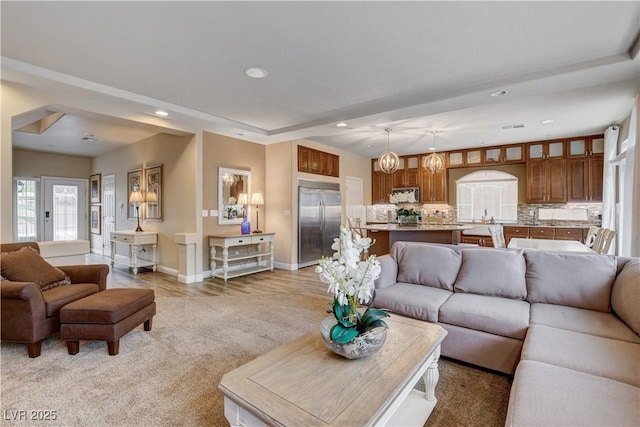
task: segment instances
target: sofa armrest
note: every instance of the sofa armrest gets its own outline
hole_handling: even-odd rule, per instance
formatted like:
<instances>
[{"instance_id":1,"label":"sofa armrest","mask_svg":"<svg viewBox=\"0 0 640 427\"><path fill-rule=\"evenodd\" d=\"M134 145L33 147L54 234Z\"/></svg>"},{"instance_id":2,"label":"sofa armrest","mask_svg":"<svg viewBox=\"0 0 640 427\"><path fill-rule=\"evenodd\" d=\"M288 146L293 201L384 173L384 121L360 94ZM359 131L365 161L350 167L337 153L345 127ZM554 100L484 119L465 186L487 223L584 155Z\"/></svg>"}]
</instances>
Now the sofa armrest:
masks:
<instances>
[{"instance_id":1,"label":"sofa armrest","mask_svg":"<svg viewBox=\"0 0 640 427\"><path fill-rule=\"evenodd\" d=\"M109 273L109 266L105 264L92 264L90 265L58 266L60 267L57 267L70 277L72 284L83 283L94 283L98 285L99 291L104 291L107 286L107 277Z\"/></svg>"},{"instance_id":2,"label":"sofa armrest","mask_svg":"<svg viewBox=\"0 0 640 427\"><path fill-rule=\"evenodd\" d=\"M376 257L376 259L380 262L381 272L379 278L375 282L375 288L378 289L387 288L394 285L397 282L398 268L397 262L388 254Z\"/></svg>"},{"instance_id":3,"label":"sofa armrest","mask_svg":"<svg viewBox=\"0 0 640 427\"><path fill-rule=\"evenodd\" d=\"M0 307L2 331L2 339L6 340L33 343L43 338L43 326L46 321L46 315L45 304L43 296L39 286L31 282L22 282L0 281Z\"/></svg>"}]
</instances>

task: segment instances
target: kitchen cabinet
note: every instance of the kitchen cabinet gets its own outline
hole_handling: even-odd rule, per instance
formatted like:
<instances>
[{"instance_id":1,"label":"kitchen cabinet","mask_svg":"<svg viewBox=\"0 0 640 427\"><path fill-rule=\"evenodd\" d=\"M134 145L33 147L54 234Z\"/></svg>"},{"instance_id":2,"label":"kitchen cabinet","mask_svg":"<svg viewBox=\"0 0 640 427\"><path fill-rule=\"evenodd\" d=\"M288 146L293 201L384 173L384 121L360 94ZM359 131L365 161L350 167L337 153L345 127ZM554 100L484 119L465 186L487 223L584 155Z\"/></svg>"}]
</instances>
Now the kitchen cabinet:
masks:
<instances>
[{"instance_id":1,"label":"kitchen cabinet","mask_svg":"<svg viewBox=\"0 0 640 427\"><path fill-rule=\"evenodd\" d=\"M464 162L463 151L453 151L446 153L446 159L447 167L460 167L464 166Z\"/></svg>"},{"instance_id":2,"label":"kitchen cabinet","mask_svg":"<svg viewBox=\"0 0 640 427\"><path fill-rule=\"evenodd\" d=\"M483 162L482 150L478 149L470 149L468 150L464 150L464 158L465 166L474 166L481 165Z\"/></svg>"},{"instance_id":3,"label":"kitchen cabinet","mask_svg":"<svg viewBox=\"0 0 640 427\"><path fill-rule=\"evenodd\" d=\"M463 235L462 234L460 241L461 243L466 244L475 244L482 247L493 247L492 237L488 236Z\"/></svg>"},{"instance_id":4,"label":"kitchen cabinet","mask_svg":"<svg viewBox=\"0 0 640 427\"><path fill-rule=\"evenodd\" d=\"M551 227L531 227L529 230L529 237L537 239L548 239L552 240L555 239L555 229Z\"/></svg>"},{"instance_id":5,"label":"kitchen cabinet","mask_svg":"<svg viewBox=\"0 0 640 427\"><path fill-rule=\"evenodd\" d=\"M446 160L447 167L454 167L477 166L483 164L483 151L480 149L465 149L467 150L454 151L446 153ZM445 155L445 153L441 154Z\"/></svg>"},{"instance_id":6,"label":"kitchen cabinet","mask_svg":"<svg viewBox=\"0 0 640 427\"><path fill-rule=\"evenodd\" d=\"M392 184L392 179L391 175L385 173L380 170L377 158L372 161L372 204L381 203L389 203L389 196L391 192Z\"/></svg>"},{"instance_id":7,"label":"kitchen cabinet","mask_svg":"<svg viewBox=\"0 0 640 427\"><path fill-rule=\"evenodd\" d=\"M512 238L529 238L555 240L574 240L584 242L584 239L588 231L588 227L542 227L538 226L534 227L518 226L505 226L504 229L505 242L507 246Z\"/></svg>"},{"instance_id":8,"label":"kitchen cabinet","mask_svg":"<svg viewBox=\"0 0 640 427\"><path fill-rule=\"evenodd\" d=\"M583 231L589 229L577 228L555 228L555 240L574 240L584 242Z\"/></svg>"},{"instance_id":9,"label":"kitchen cabinet","mask_svg":"<svg viewBox=\"0 0 640 427\"><path fill-rule=\"evenodd\" d=\"M525 159L525 153L523 144L515 144L511 145L485 148L483 154L483 164L487 165L496 164L523 163Z\"/></svg>"},{"instance_id":10,"label":"kitchen cabinet","mask_svg":"<svg viewBox=\"0 0 640 427\"><path fill-rule=\"evenodd\" d=\"M527 161L532 161L550 159L564 159L566 156L566 146L564 141L545 141L541 142L529 143L527 146Z\"/></svg>"},{"instance_id":11,"label":"kitchen cabinet","mask_svg":"<svg viewBox=\"0 0 640 427\"><path fill-rule=\"evenodd\" d=\"M527 147L527 203L567 203L566 154L566 146L564 141L547 141L549 142L530 143Z\"/></svg>"},{"instance_id":12,"label":"kitchen cabinet","mask_svg":"<svg viewBox=\"0 0 640 427\"><path fill-rule=\"evenodd\" d=\"M582 137L567 140L567 158L584 157L588 157L596 155L604 155L604 135L596 135L594 136Z\"/></svg>"},{"instance_id":13,"label":"kitchen cabinet","mask_svg":"<svg viewBox=\"0 0 640 427\"><path fill-rule=\"evenodd\" d=\"M602 188L604 161L604 137L600 135L588 137L571 139L567 142L568 146L567 161L567 183L568 201L573 202L583 202L602 201Z\"/></svg>"},{"instance_id":14,"label":"kitchen cabinet","mask_svg":"<svg viewBox=\"0 0 640 427\"><path fill-rule=\"evenodd\" d=\"M447 169L444 168L434 174L424 171L422 173L420 185L421 195L421 201L424 203L448 203Z\"/></svg>"},{"instance_id":15,"label":"kitchen cabinet","mask_svg":"<svg viewBox=\"0 0 640 427\"><path fill-rule=\"evenodd\" d=\"M567 159L567 198L569 202L589 202L593 201L602 202L604 157L603 155L595 155L590 157L574 158Z\"/></svg>"},{"instance_id":16,"label":"kitchen cabinet","mask_svg":"<svg viewBox=\"0 0 640 427\"><path fill-rule=\"evenodd\" d=\"M529 238L529 227L513 226L504 226L503 231L505 239L505 243L507 246L511 238Z\"/></svg>"},{"instance_id":17,"label":"kitchen cabinet","mask_svg":"<svg viewBox=\"0 0 640 427\"><path fill-rule=\"evenodd\" d=\"M392 187L416 187L420 185L420 156L403 156L399 158L400 162L398 170L392 174Z\"/></svg>"},{"instance_id":18,"label":"kitchen cabinet","mask_svg":"<svg viewBox=\"0 0 640 427\"><path fill-rule=\"evenodd\" d=\"M298 148L298 171L303 172L328 176L339 177L339 156L299 145Z\"/></svg>"}]
</instances>

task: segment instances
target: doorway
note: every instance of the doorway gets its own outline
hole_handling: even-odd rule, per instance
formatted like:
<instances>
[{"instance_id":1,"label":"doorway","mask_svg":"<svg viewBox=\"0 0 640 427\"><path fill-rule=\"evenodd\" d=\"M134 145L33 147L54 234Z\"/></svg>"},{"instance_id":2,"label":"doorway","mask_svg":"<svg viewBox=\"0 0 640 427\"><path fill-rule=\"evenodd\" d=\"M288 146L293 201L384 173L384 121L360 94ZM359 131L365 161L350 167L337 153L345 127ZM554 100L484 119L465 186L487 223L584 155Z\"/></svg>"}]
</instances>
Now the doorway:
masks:
<instances>
[{"instance_id":1,"label":"doorway","mask_svg":"<svg viewBox=\"0 0 640 427\"><path fill-rule=\"evenodd\" d=\"M366 215L365 208L363 204L363 178L347 176L345 179L345 184L346 190L345 195L346 217L349 218L360 218L361 224L366 224Z\"/></svg>"},{"instance_id":2,"label":"doorway","mask_svg":"<svg viewBox=\"0 0 640 427\"><path fill-rule=\"evenodd\" d=\"M83 240L87 239L87 179L42 177L43 191L43 241Z\"/></svg>"}]
</instances>

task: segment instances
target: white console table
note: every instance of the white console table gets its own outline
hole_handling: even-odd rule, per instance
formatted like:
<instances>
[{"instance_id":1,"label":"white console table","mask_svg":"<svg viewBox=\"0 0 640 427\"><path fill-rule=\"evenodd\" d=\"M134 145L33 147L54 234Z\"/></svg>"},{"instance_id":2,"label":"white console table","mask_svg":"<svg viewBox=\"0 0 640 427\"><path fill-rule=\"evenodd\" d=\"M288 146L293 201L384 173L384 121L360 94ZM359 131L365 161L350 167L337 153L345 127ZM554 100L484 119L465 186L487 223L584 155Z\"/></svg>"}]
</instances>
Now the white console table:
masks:
<instances>
[{"instance_id":1,"label":"white console table","mask_svg":"<svg viewBox=\"0 0 640 427\"><path fill-rule=\"evenodd\" d=\"M260 233L262 234L241 235L243 234L229 235L209 235L210 257L210 266L213 277L222 278L225 282L230 278L241 276L267 270L273 270L274 266L274 257L273 246L275 233ZM222 262L221 269L218 269L217 262Z\"/></svg>"},{"instance_id":2,"label":"white console table","mask_svg":"<svg viewBox=\"0 0 640 427\"><path fill-rule=\"evenodd\" d=\"M133 269L133 275L137 274L139 267L150 267L155 273L157 266L156 249L157 247L158 233L154 232L136 232L132 230L124 231L112 231L110 235L110 252L111 266L113 267L116 263L126 265ZM116 243L122 243L128 245L129 250L129 254L128 258L124 260L116 259ZM138 259L138 247L144 245L152 245L152 260Z\"/></svg>"}]
</instances>

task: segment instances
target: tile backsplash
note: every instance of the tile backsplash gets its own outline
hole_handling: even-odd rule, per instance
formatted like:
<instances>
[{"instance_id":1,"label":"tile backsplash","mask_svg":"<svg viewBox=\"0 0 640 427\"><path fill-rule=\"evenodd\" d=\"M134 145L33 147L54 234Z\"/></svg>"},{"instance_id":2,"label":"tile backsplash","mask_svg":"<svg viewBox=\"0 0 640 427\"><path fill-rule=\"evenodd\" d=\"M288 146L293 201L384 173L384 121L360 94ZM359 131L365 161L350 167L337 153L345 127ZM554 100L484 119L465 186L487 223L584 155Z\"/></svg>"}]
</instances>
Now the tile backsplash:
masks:
<instances>
[{"instance_id":1,"label":"tile backsplash","mask_svg":"<svg viewBox=\"0 0 640 427\"><path fill-rule=\"evenodd\" d=\"M542 225L591 225L596 224L598 215L602 210L602 204L596 203L594 204L527 204L518 206L518 224L529 224L534 222L534 211L536 218L536 223ZM423 215L443 217L445 223L457 223L456 207L449 205L437 205L403 204L402 207L423 211ZM391 204L366 205L366 219L368 223L379 222L395 221L397 210L399 206Z\"/></svg>"}]
</instances>

